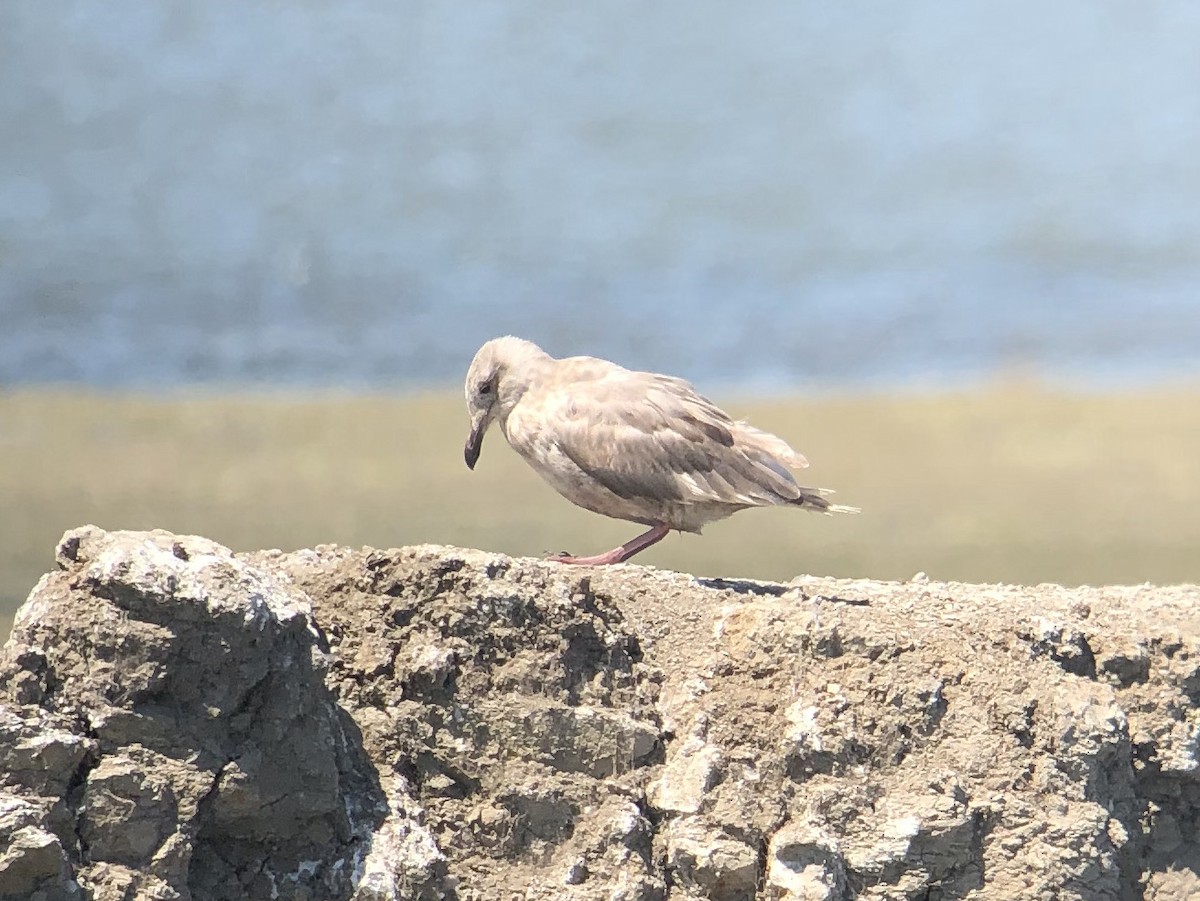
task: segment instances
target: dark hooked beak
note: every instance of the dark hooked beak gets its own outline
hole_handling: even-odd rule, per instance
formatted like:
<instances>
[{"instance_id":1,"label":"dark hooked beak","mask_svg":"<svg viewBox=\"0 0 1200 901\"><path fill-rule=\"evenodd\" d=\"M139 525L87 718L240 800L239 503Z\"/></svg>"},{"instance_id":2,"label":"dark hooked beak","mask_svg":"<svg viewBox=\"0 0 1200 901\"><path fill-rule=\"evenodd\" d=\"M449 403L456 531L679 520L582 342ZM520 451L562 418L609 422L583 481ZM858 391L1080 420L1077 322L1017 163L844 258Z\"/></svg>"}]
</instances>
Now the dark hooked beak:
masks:
<instances>
[{"instance_id":1,"label":"dark hooked beak","mask_svg":"<svg viewBox=\"0 0 1200 901\"><path fill-rule=\"evenodd\" d=\"M480 455L485 429L485 423L481 422L477 424L473 424L464 449L464 457L466 464L469 469L473 470L476 463Z\"/></svg>"}]
</instances>

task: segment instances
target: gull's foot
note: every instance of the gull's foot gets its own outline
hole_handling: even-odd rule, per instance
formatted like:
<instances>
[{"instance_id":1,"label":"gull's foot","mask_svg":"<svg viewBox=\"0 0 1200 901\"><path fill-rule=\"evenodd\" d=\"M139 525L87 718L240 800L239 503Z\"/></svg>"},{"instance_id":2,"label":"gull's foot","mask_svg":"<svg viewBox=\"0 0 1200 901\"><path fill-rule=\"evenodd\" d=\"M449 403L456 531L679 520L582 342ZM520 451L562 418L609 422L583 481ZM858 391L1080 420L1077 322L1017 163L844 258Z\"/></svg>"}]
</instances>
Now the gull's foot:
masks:
<instances>
[{"instance_id":1,"label":"gull's foot","mask_svg":"<svg viewBox=\"0 0 1200 901\"><path fill-rule=\"evenodd\" d=\"M622 547L603 554L583 557L571 555L565 551L545 558L547 561L573 565L608 565L622 562L626 559L626 555L622 553Z\"/></svg>"},{"instance_id":2,"label":"gull's foot","mask_svg":"<svg viewBox=\"0 0 1200 901\"><path fill-rule=\"evenodd\" d=\"M670 525L660 524L652 527L646 532L620 546L602 554L584 557L576 557L564 552L548 559L565 564L582 565L607 565L625 562L639 552L661 540L670 532Z\"/></svg>"}]
</instances>

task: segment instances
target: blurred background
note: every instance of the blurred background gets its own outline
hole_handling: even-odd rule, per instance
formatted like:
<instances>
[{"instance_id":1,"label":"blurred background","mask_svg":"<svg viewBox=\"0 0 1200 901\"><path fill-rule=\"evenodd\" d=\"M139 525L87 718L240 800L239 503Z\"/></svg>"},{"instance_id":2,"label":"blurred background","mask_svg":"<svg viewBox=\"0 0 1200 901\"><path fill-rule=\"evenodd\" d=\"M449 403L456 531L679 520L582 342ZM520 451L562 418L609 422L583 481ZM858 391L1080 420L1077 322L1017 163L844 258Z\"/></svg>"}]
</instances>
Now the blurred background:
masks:
<instances>
[{"instance_id":1,"label":"blurred background","mask_svg":"<svg viewBox=\"0 0 1200 901\"><path fill-rule=\"evenodd\" d=\"M460 460L467 423L458 385L476 347L497 333L527 336L557 355L585 353L687 377L732 410L789 439L814 462L805 478L864 508L863 517L826 520L785 511L749 511L696 537L673 537L637 559L708 574L787 578L803 571L862 577L1084 582L1200 580L1200 6L1186 1L1033 3L681 3L550 6L529 2L165 2L148 6L8 0L0 8L0 628L51 559L58 535L77 524L199 532L236 547L443 542L521 553L601 551L640 530L577 510L545 488L493 434L474 474Z\"/></svg>"}]
</instances>

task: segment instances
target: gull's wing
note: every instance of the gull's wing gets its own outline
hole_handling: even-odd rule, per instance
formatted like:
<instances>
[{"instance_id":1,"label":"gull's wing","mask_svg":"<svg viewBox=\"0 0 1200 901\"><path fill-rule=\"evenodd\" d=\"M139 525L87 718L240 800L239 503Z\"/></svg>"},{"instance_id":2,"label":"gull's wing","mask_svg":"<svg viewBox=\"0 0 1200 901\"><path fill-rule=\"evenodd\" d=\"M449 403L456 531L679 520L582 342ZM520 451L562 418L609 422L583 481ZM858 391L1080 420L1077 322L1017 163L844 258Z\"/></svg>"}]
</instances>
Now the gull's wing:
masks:
<instances>
[{"instance_id":1,"label":"gull's wing","mask_svg":"<svg viewBox=\"0 0 1200 901\"><path fill-rule=\"evenodd\" d=\"M560 372L561 381L543 392L537 402L551 440L566 457L610 492L629 501L665 502L754 506L793 503L820 496L814 490L801 488L788 470L808 463L781 439L733 420L682 379L616 368L578 380L568 371Z\"/></svg>"}]
</instances>

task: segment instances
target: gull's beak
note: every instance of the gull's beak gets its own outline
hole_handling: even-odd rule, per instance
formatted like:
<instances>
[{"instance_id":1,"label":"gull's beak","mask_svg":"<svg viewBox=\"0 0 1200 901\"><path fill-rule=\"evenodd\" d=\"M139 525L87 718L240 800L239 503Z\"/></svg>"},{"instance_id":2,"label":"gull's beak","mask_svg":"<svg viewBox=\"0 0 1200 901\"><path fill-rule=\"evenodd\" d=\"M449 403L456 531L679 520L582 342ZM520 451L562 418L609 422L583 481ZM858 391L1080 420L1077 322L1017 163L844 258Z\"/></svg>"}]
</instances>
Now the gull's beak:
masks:
<instances>
[{"instance_id":1,"label":"gull's beak","mask_svg":"<svg viewBox=\"0 0 1200 901\"><path fill-rule=\"evenodd\" d=\"M481 418L472 422L471 429L464 450L464 457L467 467L473 470L480 455L483 439L487 424L487 419Z\"/></svg>"}]
</instances>

